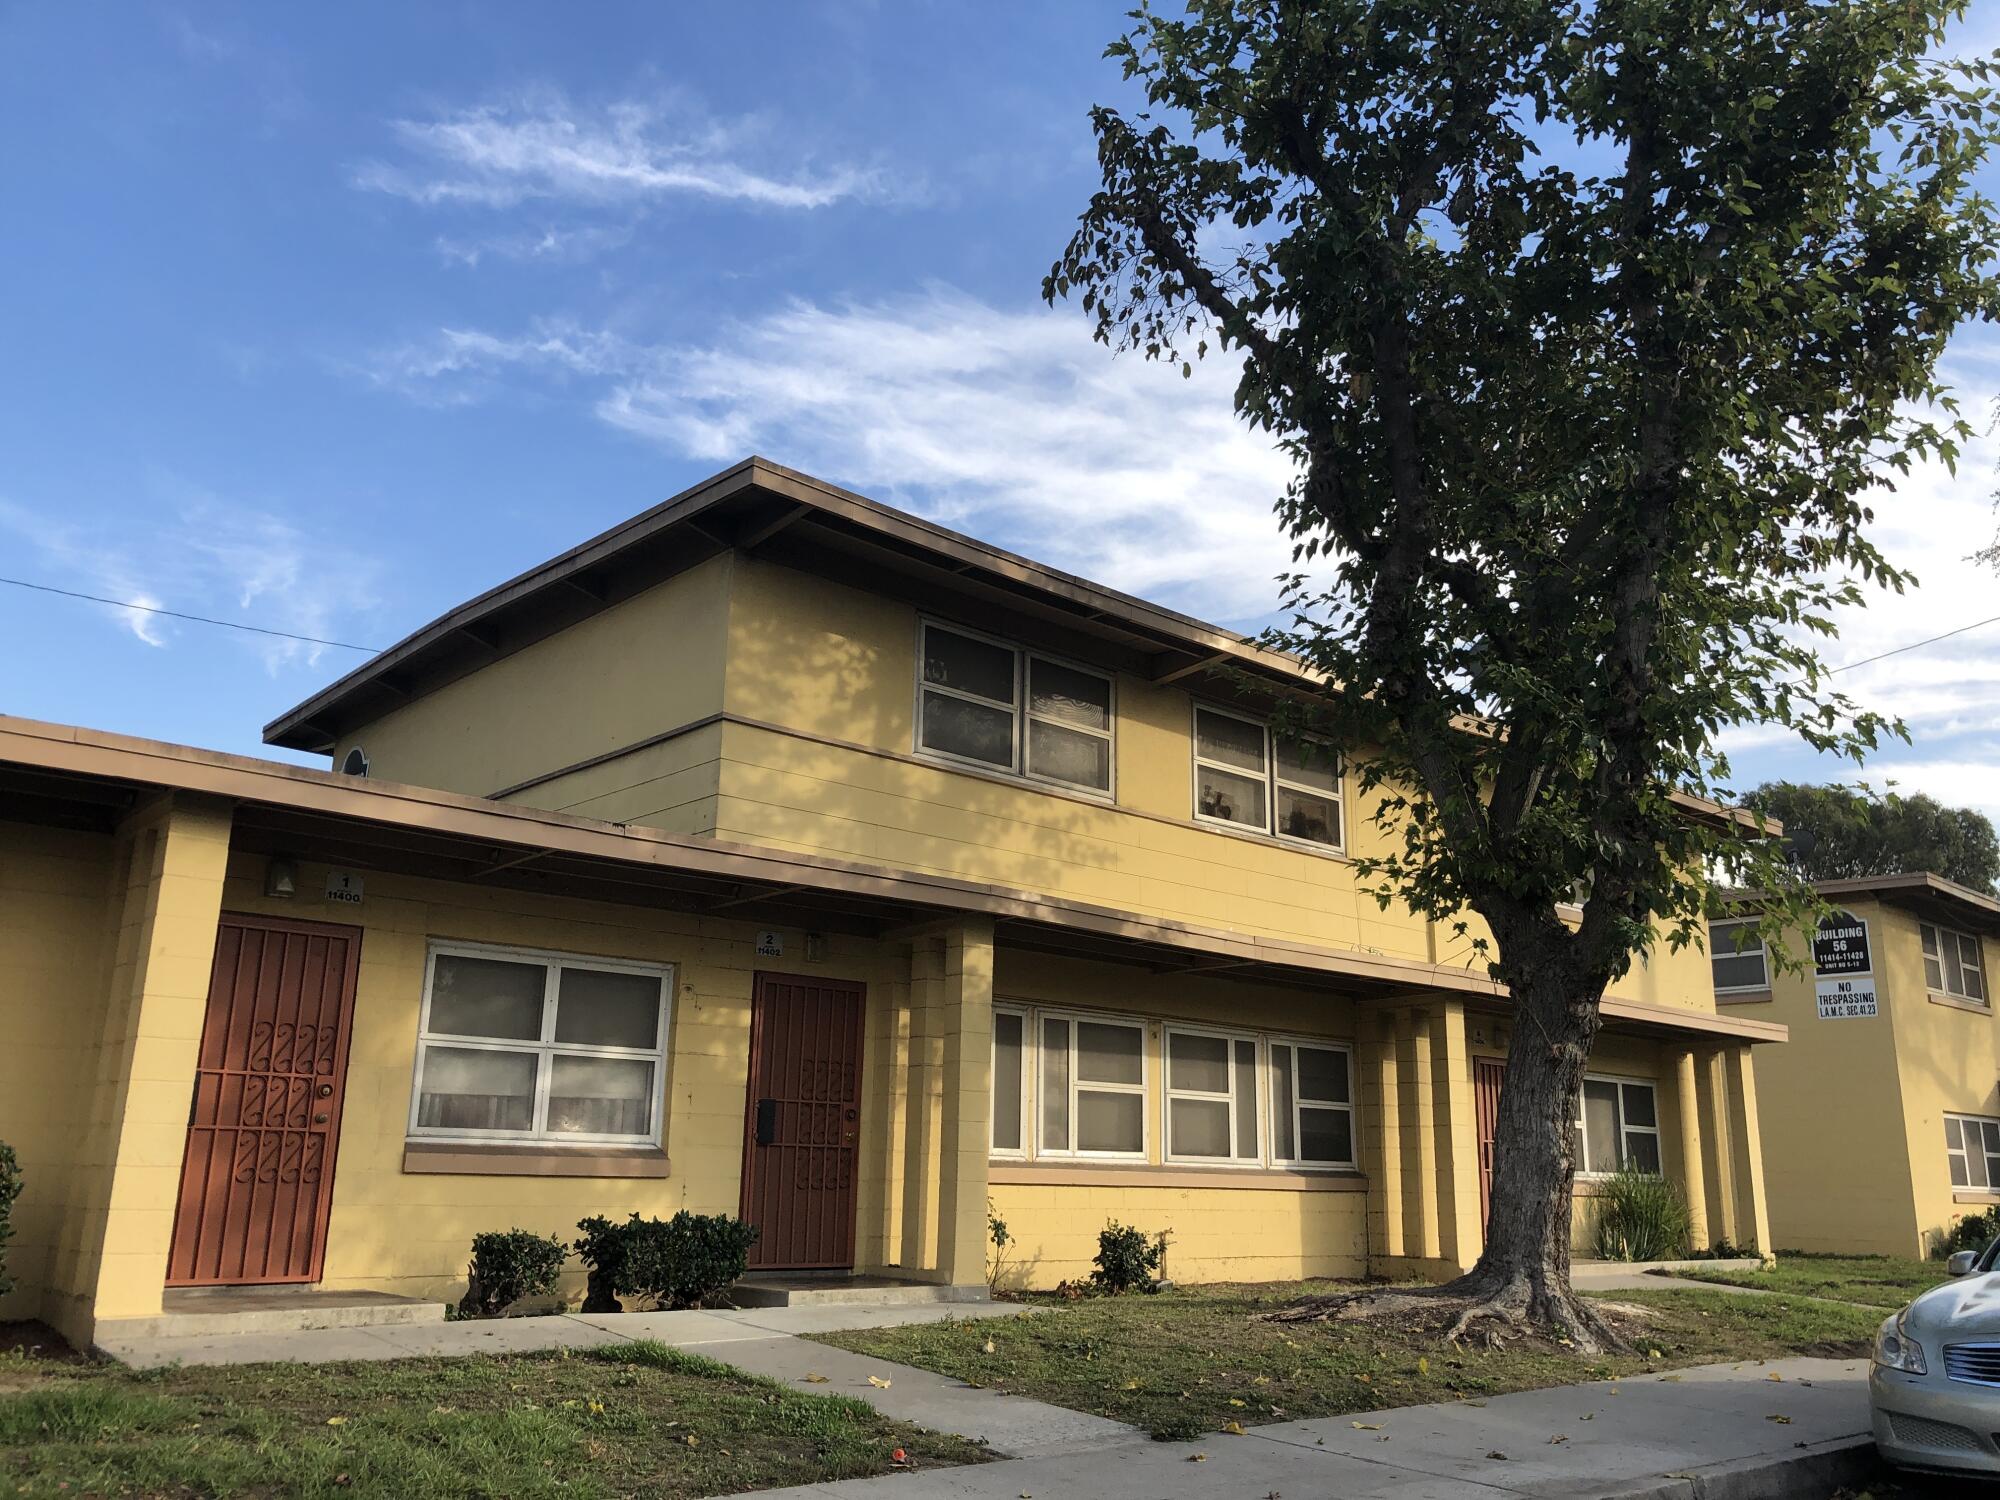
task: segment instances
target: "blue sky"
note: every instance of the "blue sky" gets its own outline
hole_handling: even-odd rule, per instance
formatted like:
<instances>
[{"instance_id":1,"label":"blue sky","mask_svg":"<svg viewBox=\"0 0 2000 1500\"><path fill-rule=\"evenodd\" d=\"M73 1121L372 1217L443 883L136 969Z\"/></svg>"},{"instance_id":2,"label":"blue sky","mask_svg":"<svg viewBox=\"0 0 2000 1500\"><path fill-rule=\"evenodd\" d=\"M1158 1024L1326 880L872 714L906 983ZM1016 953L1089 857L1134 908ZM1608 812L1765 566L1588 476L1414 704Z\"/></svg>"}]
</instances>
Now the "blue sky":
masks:
<instances>
[{"instance_id":1,"label":"blue sky","mask_svg":"<svg viewBox=\"0 0 2000 1500\"><path fill-rule=\"evenodd\" d=\"M1229 414L1226 368L1179 377L1094 347L1078 311L1043 307L1038 283L1096 181L1086 108L1124 95L1100 48L1120 26L1122 3L686 6L17 6L0 13L0 160L9 220L0 250L0 575L364 645L383 646L457 602L754 450L1082 573L1244 629L1262 622L1286 556L1267 514L1283 469ZM251 752L260 726L361 657L0 587L0 710ZM1916 736L1868 774L2000 812L2000 626L1848 674L1859 696L1908 719ZM2000 611L2000 581L1964 560L1990 534L1999 445L1985 442L1952 475L1918 473L1882 509L1881 538L1926 586L1852 620L1830 659L1853 660ZM1980 329L1954 346L1952 373L1982 415L2000 390L2000 338ZM1761 734L1732 740L1742 777L1848 775Z\"/></svg>"}]
</instances>

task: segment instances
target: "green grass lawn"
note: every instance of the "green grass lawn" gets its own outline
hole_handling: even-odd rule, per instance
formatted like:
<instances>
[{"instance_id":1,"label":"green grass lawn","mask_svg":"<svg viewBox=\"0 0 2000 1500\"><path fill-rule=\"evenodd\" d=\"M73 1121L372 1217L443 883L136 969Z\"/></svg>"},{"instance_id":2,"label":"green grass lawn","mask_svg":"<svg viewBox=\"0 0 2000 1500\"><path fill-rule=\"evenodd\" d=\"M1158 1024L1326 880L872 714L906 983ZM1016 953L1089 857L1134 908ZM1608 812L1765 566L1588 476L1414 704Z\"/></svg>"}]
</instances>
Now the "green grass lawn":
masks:
<instances>
[{"instance_id":1,"label":"green grass lawn","mask_svg":"<svg viewBox=\"0 0 2000 1500\"><path fill-rule=\"evenodd\" d=\"M798 1392L658 1344L638 1342L572 1355L485 1356L315 1366L267 1365L135 1373L114 1365L0 1356L0 1494L201 1496L700 1496L882 1473L898 1445L921 1467L979 1461L986 1456L975 1444L885 1420L859 1400Z\"/></svg>"},{"instance_id":2,"label":"green grass lawn","mask_svg":"<svg viewBox=\"0 0 2000 1500\"><path fill-rule=\"evenodd\" d=\"M877 1357L916 1365L987 1386L1132 1423L1164 1438L1189 1437L1235 1421L1245 1425L1465 1398L1678 1366L1800 1354L1846 1357L1865 1355L1879 1319L1869 1312L1826 1303L1740 1296L1692 1288L1622 1293L1608 1300L1638 1355L1585 1361L1554 1345L1521 1341L1494 1352L1444 1345L1436 1325L1361 1323L1272 1324L1254 1317L1325 1285L1199 1286L1153 1296L1089 1299L1036 1316L830 1334L823 1341Z\"/></svg>"},{"instance_id":3,"label":"green grass lawn","mask_svg":"<svg viewBox=\"0 0 2000 1500\"><path fill-rule=\"evenodd\" d=\"M1920 1293L1949 1279L1941 1262L1877 1256L1833 1256L1780 1252L1774 1268L1753 1271L1700 1269L1675 1273L1680 1277L1723 1284L1745 1286L1794 1295L1820 1297L1892 1309L1903 1305Z\"/></svg>"}]
</instances>

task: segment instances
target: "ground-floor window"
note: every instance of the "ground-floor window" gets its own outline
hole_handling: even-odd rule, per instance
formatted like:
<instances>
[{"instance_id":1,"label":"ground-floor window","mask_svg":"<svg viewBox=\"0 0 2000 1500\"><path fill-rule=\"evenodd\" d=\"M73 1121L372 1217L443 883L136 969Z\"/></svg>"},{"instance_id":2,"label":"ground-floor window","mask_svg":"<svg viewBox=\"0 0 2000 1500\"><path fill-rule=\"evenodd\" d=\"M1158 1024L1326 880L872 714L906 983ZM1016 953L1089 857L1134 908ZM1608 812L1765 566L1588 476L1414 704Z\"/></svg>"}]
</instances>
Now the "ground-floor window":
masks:
<instances>
[{"instance_id":1,"label":"ground-floor window","mask_svg":"<svg viewBox=\"0 0 2000 1500\"><path fill-rule=\"evenodd\" d=\"M1345 1168L1355 1165L1355 1133L1350 1051L1339 1043L1187 1024L1160 1022L1159 1081L1148 1063L1145 1020L1003 1005L994 1010L992 1154L1003 1159L1084 1158L1147 1160L1153 1119L1162 1133L1161 1159L1174 1165Z\"/></svg>"},{"instance_id":2,"label":"ground-floor window","mask_svg":"<svg viewBox=\"0 0 2000 1500\"><path fill-rule=\"evenodd\" d=\"M1656 1173L1662 1169L1655 1086L1650 1082L1593 1076L1585 1078L1575 1130L1575 1159L1577 1172L1589 1175L1607 1175L1627 1168Z\"/></svg>"},{"instance_id":3,"label":"ground-floor window","mask_svg":"<svg viewBox=\"0 0 2000 1500\"><path fill-rule=\"evenodd\" d=\"M1962 1115L1945 1115L1944 1120L1946 1144L1951 1183L1954 1187L2000 1191L2000 1120Z\"/></svg>"},{"instance_id":4,"label":"ground-floor window","mask_svg":"<svg viewBox=\"0 0 2000 1500\"><path fill-rule=\"evenodd\" d=\"M430 948L420 1022L410 1129L411 1137L637 1144L659 1142L672 968L489 946L437 943Z\"/></svg>"}]
</instances>

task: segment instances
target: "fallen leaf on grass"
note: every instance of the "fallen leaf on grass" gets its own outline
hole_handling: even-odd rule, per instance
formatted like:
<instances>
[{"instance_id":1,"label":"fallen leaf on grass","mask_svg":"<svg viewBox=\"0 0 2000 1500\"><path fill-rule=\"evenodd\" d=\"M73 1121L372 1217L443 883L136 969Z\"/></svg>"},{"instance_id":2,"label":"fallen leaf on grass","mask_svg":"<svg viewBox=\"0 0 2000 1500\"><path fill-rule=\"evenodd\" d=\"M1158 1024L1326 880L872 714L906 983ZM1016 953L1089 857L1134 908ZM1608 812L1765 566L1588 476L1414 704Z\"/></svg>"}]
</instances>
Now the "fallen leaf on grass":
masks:
<instances>
[{"instance_id":1,"label":"fallen leaf on grass","mask_svg":"<svg viewBox=\"0 0 2000 1500\"><path fill-rule=\"evenodd\" d=\"M872 1386L881 1389L889 1389L893 1383L891 1379L870 1374L867 1378L867 1382Z\"/></svg>"},{"instance_id":2,"label":"fallen leaf on grass","mask_svg":"<svg viewBox=\"0 0 2000 1500\"><path fill-rule=\"evenodd\" d=\"M1417 1369L1419 1374L1427 1376L1429 1372L1429 1363L1427 1357L1420 1356L1417 1362Z\"/></svg>"},{"instance_id":3,"label":"fallen leaf on grass","mask_svg":"<svg viewBox=\"0 0 2000 1500\"><path fill-rule=\"evenodd\" d=\"M1246 1407L1247 1403L1244 1400L1236 1398L1229 1398L1228 1404L1234 1407Z\"/></svg>"},{"instance_id":4,"label":"fallen leaf on grass","mask_svg":"<svg viewBox=\"0 0 2000 1500\"><path fill-rule=\"evenodd\" d=\"M990 1355L996 1353L996 1347L994 1342L990 1337L984 1341L983 1348L984 1353Z\"/></svg>"},{"instance_id":5,"label":"fallen leaf on grass","mask_svg":"<svg viewBox=\"0 0 2000 1500\"><path fill-rule=\"evenodd\" d=\"M331 1426L337 1426L344 1425L348 1420L347 1416L339 1415L326 1418L326 1425Z\"/></svg>"},{"instance_id":6,"label":"fallen leaf on grass","mask_svg":"<svg viewBox=\"0 0 2000 1500\"><path fill-rule=\"evenodd\" d=\"M1245 1430L1240 1423L1232 1418L1223 1424L1221 1431L1230 1435L1245 1435Z\"/></svg>"},{"instance_id":7,"label":"fallen leaf on grass","mask_svg":"<svg viewBox=\"0 0 2000 1500\"><path fill-rule=\"evenodd\" d=\"M1135 1378L1125 1382L1121 1389L1127 1391L1137 1391L1141 1389L1141 1384L1139 1380Z\"/></svg>"}]
</instances>

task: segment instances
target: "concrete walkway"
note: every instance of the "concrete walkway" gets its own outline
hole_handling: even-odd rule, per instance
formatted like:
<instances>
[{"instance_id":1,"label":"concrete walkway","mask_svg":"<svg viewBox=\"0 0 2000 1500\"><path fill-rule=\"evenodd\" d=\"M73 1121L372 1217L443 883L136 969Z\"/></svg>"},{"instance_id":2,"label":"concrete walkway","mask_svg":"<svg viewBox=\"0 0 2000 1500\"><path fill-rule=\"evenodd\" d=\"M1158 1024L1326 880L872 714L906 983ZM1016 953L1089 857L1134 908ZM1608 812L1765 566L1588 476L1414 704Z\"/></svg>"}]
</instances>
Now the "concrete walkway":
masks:
<instances>
[{"instance_id":1,"label":"concrete walkway","mask_svg":"<svg viewBox=\"0 0 2000 1500\"><path fill-rule=\"evenodd\" d=\"M137 1368L289 1362L316 1363L531 1352L562 1348L588 1349L647 1339L700 1353L813 1393L855 1396L893 1419L975 1439L1003 1455L1020 1458L1078 1453L1147 1440L1135 1429L1109 1419L978 1388L935 1373L851 1353L804 1339L805 1334L961 1319L1032 1315L1004 1302L875 1306L829 1305L758 1309L544 1317L195 1337L106 1340L100 1351Z\"/></svg>"},{"instance_id":2,"label":"concrete walkway","mask_svg":"<svg viewBox=\"0 0 2000 1500\"><path fill-rule=\"evenodd\" d=\"M1701 1367L1669 1374L1251 1428L1244 1436L1211 1435L1195 1442L1124 1442L1094 1451L763 1492L764 1500L1039 1500L1086 1496L1096 1500L1219 1500L1278 1495L1290 1500L1337 1495L1342 1500L1509 1500L1520 1496L1636 1500L1740 1500L1829 1493L1866 1472L1872 1461L1864 1361L1791 1360Z\"/></svg>"}]
</instances>

